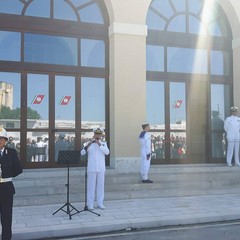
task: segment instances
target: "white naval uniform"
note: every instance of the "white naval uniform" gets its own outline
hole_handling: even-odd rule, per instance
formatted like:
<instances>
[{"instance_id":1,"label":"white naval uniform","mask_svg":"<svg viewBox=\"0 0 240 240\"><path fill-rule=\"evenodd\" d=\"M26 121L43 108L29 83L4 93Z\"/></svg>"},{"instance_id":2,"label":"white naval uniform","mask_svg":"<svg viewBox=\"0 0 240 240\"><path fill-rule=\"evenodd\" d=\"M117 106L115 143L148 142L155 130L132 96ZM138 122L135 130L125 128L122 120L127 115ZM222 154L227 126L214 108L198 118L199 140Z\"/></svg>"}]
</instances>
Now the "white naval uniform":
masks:
<instances>
[{"instance_id":1,"label":"white naval uniform","mask_svg":"<svg viewBox=\"0 0 240 240\"><path fill-rule=\"evenodd\" d=\"M82 148L81 155L85 155L88 151L88 158L87 171L88 175L87 182L87 204L89 208L93 208L94 201L95 197L95 191L96 193L97 205L100 206L104 205L103 204L104 196L104 189L105 169L106 171L105 162L105 155L109 155L109 150L106 142L98 141L102 144L101 145L100 147L97 143L92 143L88 148L86 153L86 150ZM86 145L88 144L87 142Z\"/></svg>"},{"instance_id":2,"label":"white naval uniform","mask_svg":"<svg viewBox=\"0 0 240 240\"><path fill-rule=\"evenodd\" d=\"M151 137L149 133L144 131L140 134L139 139L139 141L141 146L141 150L140 157L141 155L140 171L142 178L142 180L147 180L148 178L148 174L150 166L151 159ZM147 160L147 155L149 155L150 153L150 158L148 159Z\"/></svg>"},{"instance_id":3,"label":"white naval uniform","mask_svg":"<svg viewBox=\"0 0 240 240\"><path fill-rule=\"evenodd\" d=\"M35 162L43 162L44 160L44 155L40 154L39 154L35 156ZM42 141L38 141L40 142L36 142L36 148L44 148L45 147L45 143Z\"/></svg>"},{"instance_id":4,"label":"white naval uniform","mask_svg":"<svg viewBox=\"0 0 240 240\"><path fill-rule=\"evenodd\" d=\"M227 155L227 163L230 167L232 165L232 161L233 153L234 153L235 164L238 165L240 164L239 161L239 153L240 135L240 118L236 116L231 115L231 116L226 118L224 122L224 128L228 142Z\"/></svg>"}]
</instances>

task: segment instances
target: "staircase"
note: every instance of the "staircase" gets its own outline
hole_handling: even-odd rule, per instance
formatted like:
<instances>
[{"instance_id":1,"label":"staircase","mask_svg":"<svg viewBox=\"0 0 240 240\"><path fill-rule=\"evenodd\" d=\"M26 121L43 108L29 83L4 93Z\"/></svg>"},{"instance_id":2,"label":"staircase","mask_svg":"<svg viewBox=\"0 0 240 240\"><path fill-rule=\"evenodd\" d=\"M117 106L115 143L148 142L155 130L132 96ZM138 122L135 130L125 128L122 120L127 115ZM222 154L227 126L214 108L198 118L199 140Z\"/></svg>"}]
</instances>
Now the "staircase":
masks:
<instances>
[{"instance_id":1,"label":"staircase","mask_svg":"<svg viewBox=\"0 0 240 240\"><path fill-rule=\"evenodd\" d=\"M204 164L202 165L169 165L151 166L149 177L155 182L152 184L141 184L139 173L118 173L113 169L107 169L106 173L105 192L105 200L135 199L144 198L160 198L203 195L220 194L240 194L240 167L227 167L221 164ZM38 169L24 170L24 173L14 179L14 184L16 189L16 193L14 201L14 206L37 205L60 203L66 203L66 189L67 171L64 167L60 169ZM70 202L84 202L84 168L70 168Z\"/></svg>"}]
</instances>

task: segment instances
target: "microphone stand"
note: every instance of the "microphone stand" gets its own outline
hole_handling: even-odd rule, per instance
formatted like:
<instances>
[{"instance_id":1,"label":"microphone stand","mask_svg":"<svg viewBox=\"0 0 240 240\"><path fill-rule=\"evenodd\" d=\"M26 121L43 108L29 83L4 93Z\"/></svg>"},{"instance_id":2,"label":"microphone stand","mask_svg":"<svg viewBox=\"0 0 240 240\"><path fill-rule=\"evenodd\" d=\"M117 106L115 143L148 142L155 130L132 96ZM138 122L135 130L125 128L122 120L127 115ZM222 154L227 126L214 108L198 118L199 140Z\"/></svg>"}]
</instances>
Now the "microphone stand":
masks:
<instances>
[{"instance_id":1,"label":"microphone stand","mask_svg":"<svg viewBox=\"0 0 240 240\"><path fill-rule=\"evenodd\" d=\"M62 211L69 215L69 219L71 220L73 215L79 213L79 210L76 208L71 204L69 199L70 199L69 195L70 195L70 176L69 172L70 166L71 161L76 161L77 157L76 159L68 160L72 157L74 157L71 150L68 150L64 151L61 152L65 152L65 155L64 155L59 156L58 161L58 163L67 163L67 182L65 185L67 188L67 199L66 203L52 214L53 215L54 215L60 211ZM73 214L72 211L75 210L75 211ZM64 209L66 206L66 210ZM60 155L60 153L58 154ZM78 153L79 155L79 152Z\"/></svg>"}]
</instances>

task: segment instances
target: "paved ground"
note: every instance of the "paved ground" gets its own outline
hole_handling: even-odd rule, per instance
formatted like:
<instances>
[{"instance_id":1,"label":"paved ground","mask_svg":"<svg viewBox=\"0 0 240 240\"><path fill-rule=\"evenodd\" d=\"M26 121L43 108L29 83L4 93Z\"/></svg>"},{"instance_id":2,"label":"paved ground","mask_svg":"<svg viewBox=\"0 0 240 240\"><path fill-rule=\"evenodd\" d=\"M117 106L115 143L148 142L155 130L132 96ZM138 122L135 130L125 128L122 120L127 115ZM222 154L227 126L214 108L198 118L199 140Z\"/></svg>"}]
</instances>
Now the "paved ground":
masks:
<instances>
[{"instance_id":1,"label":"paved ground","mask_svg":"<svg viewBox=\"0 0 240 240\"><path fill-rule=\"evenodd\" d=\"M14 235L13 240L46 239L56 237L61 237L106 232L135 228L141 229L164 226L170 226L223 221L240 219L240 193L233 195L215 195L207 196L185 197L140 199L113 201L109 201L105 202L106 210L94 209L95 213L96 212L102 215L98 216L89 212L85 211L79 214L73 215L71 221L67 214L62 211L52 215L62 205L53 205L19 207L14 207L13 233ZM84 203L73 203L73 206L80 210L84 207Z\"/></svg>"}]
</instances>

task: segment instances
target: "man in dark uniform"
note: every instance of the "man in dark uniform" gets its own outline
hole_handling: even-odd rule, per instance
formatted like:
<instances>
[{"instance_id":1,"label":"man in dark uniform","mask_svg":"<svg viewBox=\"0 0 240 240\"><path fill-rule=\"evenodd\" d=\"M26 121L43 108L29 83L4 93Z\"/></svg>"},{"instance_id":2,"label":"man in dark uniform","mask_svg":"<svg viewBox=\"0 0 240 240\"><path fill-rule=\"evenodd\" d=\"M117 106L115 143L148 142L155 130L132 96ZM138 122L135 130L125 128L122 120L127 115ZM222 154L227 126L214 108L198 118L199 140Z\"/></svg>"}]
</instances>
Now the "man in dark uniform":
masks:
<instances>
[{"instance_id":1,"label":"man in dark uniform","mask_svg":"<svg viewBox=\"0 0 240 240\"><path fill-rule=\"evenodd\" d=\"M2 240L12 240L12 217L13 197L14 193L15 195L15 190L14 186L12 182L12 178L22 173L22 169L17 153L15 149L7 148L6 144L8 140L7 133L5 129L0 127L0 210L2 230Z\"/></svg>"},{"instance_id":2,"label":"man in dark uniform","mask_svg":"<svg viewBox=\"0 0 240 240\"><path fill-rule=\"evenodd\" d=\"M7 148L11 148L15 149L15 143L13 141L13 137L9 137L8 140L7 144L6 142L6 146Z\"/></svg>"},{"instance_id":3,"label":"man in dark uniform","mask_svg":"<svg viewBox=\"0 0 240 240\"><path fill-rule=\"evenodd\" d=\"M217 111L212 111L212 119L211 121L212 125L211 127L213 131L212 134L212 157L216 158L220 158L224 156L223 153L223 140L224 126L224 122L219 116L219 112Z\"/></svg>"},{"instance_id":4,"label":"man in dark uniform","mask_svg":"<svg viewBox=\"0 0 240 240\"><path fill-rule=\"evenodd\" d=\"M65 135L64 133L60 133L59 135L59 139L55 142L55 161L59 160L58 159L58 155L60 150L68 150L69 145L68 144L65 140Z\"/></svg>"}]
</instances>

